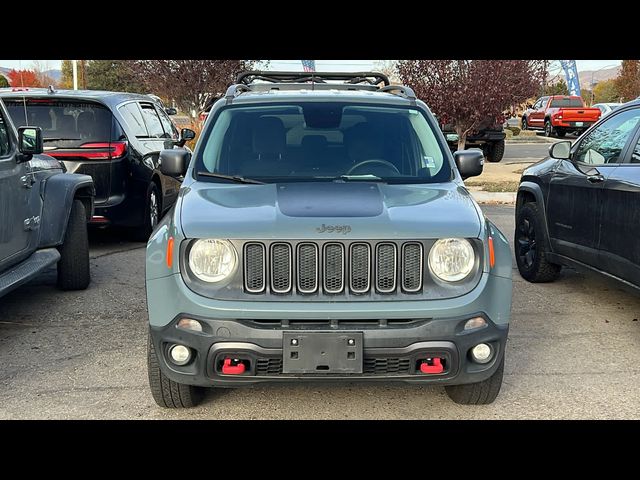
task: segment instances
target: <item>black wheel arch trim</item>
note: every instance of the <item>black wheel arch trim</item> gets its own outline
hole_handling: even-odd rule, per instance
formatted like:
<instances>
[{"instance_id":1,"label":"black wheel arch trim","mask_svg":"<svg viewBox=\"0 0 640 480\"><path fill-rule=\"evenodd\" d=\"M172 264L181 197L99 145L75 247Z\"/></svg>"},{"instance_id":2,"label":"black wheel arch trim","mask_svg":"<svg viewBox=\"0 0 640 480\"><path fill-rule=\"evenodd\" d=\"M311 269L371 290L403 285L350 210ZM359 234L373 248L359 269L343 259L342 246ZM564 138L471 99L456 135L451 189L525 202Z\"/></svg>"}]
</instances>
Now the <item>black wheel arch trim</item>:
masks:
<instances>
[{"instance_id":1,"label":"black wheel arch trim","mask_svg":"<svg viewBox=\"0 0 640 480\"><path fill-rule=\"evenodd\" d=\"M73 201L77 198L81 199L87 208L87 218L91 219L94 209L94 203L95 189L92 177L87 175L64 173L51 176L44 182L43 191L43 202L42 217L40 226L39 249L59 245L63 242Z\"/></svg>"},{"instance_id":2,"label":"black wheel arch trim","mask_svg":"<svg viewBox=\"0 0 640 480\"><path fill-rule=\"evenodd\" d=\"M516 219L519 211L525 203L522 200L521 192L531 193L535 198L535 202L539 207L544 217L545 241L545 250L548 252L552 252L549 233L544 196L540 185L531 181L522 181L518 188L515 213Z\"/></svg>"}]
</instances>

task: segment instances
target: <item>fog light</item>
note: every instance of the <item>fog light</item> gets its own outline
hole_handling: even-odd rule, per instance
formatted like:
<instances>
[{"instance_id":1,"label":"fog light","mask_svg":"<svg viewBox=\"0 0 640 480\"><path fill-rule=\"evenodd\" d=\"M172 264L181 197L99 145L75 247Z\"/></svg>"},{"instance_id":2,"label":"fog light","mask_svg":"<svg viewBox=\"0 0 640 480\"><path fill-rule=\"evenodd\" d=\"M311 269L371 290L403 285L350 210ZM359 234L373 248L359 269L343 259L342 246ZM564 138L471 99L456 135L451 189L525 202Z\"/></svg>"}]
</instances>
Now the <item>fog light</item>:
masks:
<instances>
[{"instance_id":1,"label":"fog light","mask_svg":"<svg viewBox=\"0 0 640 480\"><path fill-rule=\"evenodd\" d=\"M184 318L184 319L179 320L178 325L177 323L178 328L199 332L202 332L203 330L201 323L196 320Z\"/></svg>"},{"instance_id":2,"label":"fog light","mask_svg":"<svg viewBox=\"0 0 640 480\"><path fill-rule=\"evenodd\" d=\"M170 349L169 353L173 362L177 365L184 365L190 361L191 357L191 352L189 348L183 345L173 345Z\"/></svg>"},{"instance_id":3,"label":"fog light","mask_svg":"<svg viewBox=\"0 0 640 480\"><path fill-rule=\"evenodd\" d=\"M477 345L471 350L471 354L474 361L478 363L486 363L490 361L493 355L493 351L490 345L483 343Z\"/></svg>"},{"instance_id":4,"label":"fog light","mask_svg":"<svg viewBox=\"0 0 640 480\"><path fill-rule=\"evenodd\" d=\"M484 318L480 317L475 317L471 319L470 319L465 323L464 328L465 331L480 328L485 327L487 324Z\"/></svg>"}]
</instances>

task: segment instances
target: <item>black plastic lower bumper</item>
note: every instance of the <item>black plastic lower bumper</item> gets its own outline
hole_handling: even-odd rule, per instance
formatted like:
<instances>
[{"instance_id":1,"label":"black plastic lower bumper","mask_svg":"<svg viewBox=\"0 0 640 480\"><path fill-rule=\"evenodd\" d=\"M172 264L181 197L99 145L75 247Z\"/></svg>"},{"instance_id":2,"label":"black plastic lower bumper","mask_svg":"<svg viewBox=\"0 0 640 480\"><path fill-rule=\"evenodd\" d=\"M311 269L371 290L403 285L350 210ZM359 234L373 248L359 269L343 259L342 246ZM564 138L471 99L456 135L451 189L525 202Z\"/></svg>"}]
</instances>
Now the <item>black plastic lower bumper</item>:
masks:
<instances>
[{"instance_id":1,"label":"black plastic lower bumper","mask_svg":"<svg viewBox=\"0 0 640 480\"><path fill-rule=\"evenodd\" d=\"M175 327L181 318L195 318L188 315L181 315L165 327L149 329L163 373L174 381L184 384L227 387L253 384L263 382L320 381L400 381L414 383L462 384L480 382L493 374L502 358L508 332L508 325L498 326L480 313L462 318L413 320L401 325L391 326L383 322L337 323L324 325L319 322L284 322L264 324L257 321L197 319L203 327L203 332L195 332ZM291 338L291 334L337 333L355 332L362 341L361 368L351 373L320 371L312 373L288 373L284 360L284 353L289 351L283 343L284 338ZM192 358L186 365L179 366L170 361L169 350L176 343L191 348ZM490 344L493 354L489 363L481 364L471 360L470 350L479 343ZM467 320L477 316L484 316L487 326L478 329L465 331L464 326ZM223 370L224 359L233 359L234 364L242 363L242 373L226 374ZM436 357L442 365L442 372L422 373L421 363L432 363ZM229 336L230 331L241 331L242 335ZM229 322L234 322L233 329L228 328Z\"/></svg>"}]
</instances>

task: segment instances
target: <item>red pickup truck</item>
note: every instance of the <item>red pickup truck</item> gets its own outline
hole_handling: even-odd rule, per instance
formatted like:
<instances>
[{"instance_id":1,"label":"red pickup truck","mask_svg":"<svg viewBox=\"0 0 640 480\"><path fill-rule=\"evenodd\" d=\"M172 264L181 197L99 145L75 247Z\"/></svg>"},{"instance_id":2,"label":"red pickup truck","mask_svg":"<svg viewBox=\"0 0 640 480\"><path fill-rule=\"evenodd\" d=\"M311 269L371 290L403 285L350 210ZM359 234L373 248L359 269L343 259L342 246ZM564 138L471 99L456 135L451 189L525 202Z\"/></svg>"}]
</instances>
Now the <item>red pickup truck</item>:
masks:
<instances>
[{"instance_id":1,"label":"red pickup truck","mask_svg":"<svg viewBox=\"0 0 640 480\"><path fill-rule=\"evenodd\" d=\"M578 96L557 96L547 96L539 98L534 105L526 110L522 118L522 129L543 129L546 137L555 135L562 138L569 131L574 131L581 133L594 123L600 118L601 112L598 108L591 108L585 107L582 98Z\"/></svg>"}]
</instances>

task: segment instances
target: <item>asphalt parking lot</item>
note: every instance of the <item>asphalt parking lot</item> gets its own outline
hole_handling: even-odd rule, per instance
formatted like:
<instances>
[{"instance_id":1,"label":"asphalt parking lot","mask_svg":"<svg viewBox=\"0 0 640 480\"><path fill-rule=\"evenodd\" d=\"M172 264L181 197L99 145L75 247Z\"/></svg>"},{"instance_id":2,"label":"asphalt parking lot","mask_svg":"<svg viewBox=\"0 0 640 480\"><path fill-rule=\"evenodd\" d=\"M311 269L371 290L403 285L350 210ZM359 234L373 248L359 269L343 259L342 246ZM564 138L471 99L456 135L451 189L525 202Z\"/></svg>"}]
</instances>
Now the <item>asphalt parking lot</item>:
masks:
<instances>
[{"instance_id":1,"label":"asphalt parking lot","mask_svg":"<svg viewBox=\"0 0 640 480\"><path fill-rule=\"evenodd\" d=\"M157 419L509 419L640 418L640 295L625 291L612 282L566 269L557 283L532 285L521 279L514 266L513 313L502 392L494 404L487 406L458 406L448 399L443 388L399 385L284 385L210 391L200 408L178 411L157 408L148 389L146 375L146 312L144 282L144 244L123 242L116 234L98 231L91 234L91 262L93 282L85 292L59 292L55 287L55 269L0 299L0 419L100 419L104 418ZM485 212L510 239L513 231L513 206L486 206Z\"/></svg>"}]
</instances>

